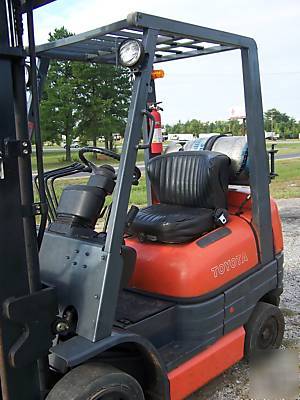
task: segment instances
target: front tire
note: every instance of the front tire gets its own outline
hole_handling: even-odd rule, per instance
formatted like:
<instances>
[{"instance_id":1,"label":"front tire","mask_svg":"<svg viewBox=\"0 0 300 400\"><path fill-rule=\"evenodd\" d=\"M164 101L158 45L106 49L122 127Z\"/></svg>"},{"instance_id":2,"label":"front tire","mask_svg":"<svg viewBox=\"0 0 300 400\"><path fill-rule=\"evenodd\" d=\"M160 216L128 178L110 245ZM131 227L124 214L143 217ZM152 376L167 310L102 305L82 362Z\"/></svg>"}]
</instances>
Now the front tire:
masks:
<instances>
[{"instance_id":1,"label":"front tire","mask_svg":"<svg viewBox=\"0 0 300 400\"><path fill-rule=\"evenodd\" d=\"M55 385L47 396L46 400L144 400L143 390L137 381L133 377L122 371L109 365L93 362L89 362L73 369L68 373Z\"/></svg>"},{"instance_id":2,"label":"front tire","mask_svg":"<svg viewBox=\"0 0 300 400\"><path fill-rule=\"evenodd\" d=\"M264 351L268 351L279 348L282 342L285 324L284 321L284 316L278 307L264 302L258 302L249 320L245 326L246 335L245 340L245 355L247 359L249 359L258 354L260 354Z\"/></svg>"}]
</instances>

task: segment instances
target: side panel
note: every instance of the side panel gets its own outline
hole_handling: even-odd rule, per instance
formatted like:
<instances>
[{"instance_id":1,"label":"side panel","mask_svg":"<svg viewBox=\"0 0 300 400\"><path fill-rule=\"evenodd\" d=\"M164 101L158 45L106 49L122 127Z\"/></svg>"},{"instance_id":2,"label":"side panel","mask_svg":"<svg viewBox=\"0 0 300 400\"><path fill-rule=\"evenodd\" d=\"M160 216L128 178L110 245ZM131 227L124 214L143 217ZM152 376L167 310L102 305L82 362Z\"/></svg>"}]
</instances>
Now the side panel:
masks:
<instances>
[{"instance_id":1,"label":"side panel","mask_svg":"<svg viewBox=\"0 0 300 400\"><path fill-rule=\"evenodd\" d=\"M139 293L129 291L125 291L126 295L121 296L122 301L117 310L117 314L115 323L115 327L121 328L127 332L131 332L146 338L157 348L168 371L173 369L195 355L208 346L216 342L219 338L223 336L224 326L224 294L221 294L209 300L200 302L195 304L178 304L172 303L165 309L160 309L157 305L167 303L154 297L150 297ZM144 317L136 320L135 315L140 316L145 306L149 311Z\"/></svg>"},{"instance_id":2,"label":"side panel","mask_svg":"<svg viewBox=\"0 0 300 400\"><path fill-rule=\"evenodd\" d=\"M134 306L135 296L147 299L149 310L153 307L154 311L158 301L163 302L161 299L134 291L129 291L127 296L131 298L131 302L122 306L122 312L118 313L118 320L116 326L147 338L159 351L168 371L172 370L193 357L208 346L214 345L221 337L244 325L248 320L257 302L263 299L275 304L282 291L282 272L283 258L282 254L265 266L258 266L254 272L245 276L241 280L236 282L230 287L223 289L222 293L206 300L202 298L193 299L193 303L180 304L179 299L168 308L160 312L154 312L148 317L135 322L127 308L134 309L136 314L139 314L139 300Z\"/></svg>"},{"instance_id":3,"label":"side panel","mask_svg":"<svg viewBox=\"0 0 300 400\"><path fill-rule=\"evenodd\" d=\"M172 307L168 309L151 316L143 320L136 323L130 324L128 320L125 320L123 324L118 321L114 324L117 326L122 324L124 330L131 332L144 337L148 340L158 348L166 345L176 339L176 307Z\"/></svg>"},{"instance_id":4,"label":"side panel","mask_svg":"<svg viewBox=\"0 0 300 400\"><path fill-rule=\"evenodd\" d=\"M277 287L278 283L278 264L276 258L275 260L263 267L247 278L243 280L224 292L225 296L225 309L224 332L225 334L242 325L248 320L257 302L267 293Z\"/></svg>"},{"instance_id":5,"label":"side panel","mask_svg":"<svg viewBox=\"0 0 300 400\"><path fill-rule=\"evenodd\" d=\"M58 295L59 306L61 314L68 306L74 306L78 314L78 323L76 333L92 341L95 341L94 331L101 299L101 290L103 283L105 268L105 261L106 253L102 250L103 244L90 242L66 237L54 233L46 232L44 236L40 253L40 260L41 276L43 283L49 286L56 287Z\"/></svg>"},{"instance_id":6,"label":"side panel","mask_svg":"<svg viewBox=\"0 0 300 400\"><path fill-rule=\"evenodd\" d=\"M204 347L213 343L223 335L224 309L224 295L220 294L212 299L196 304L182 305L177 304L177 316L176 335L178 341L194 341L200 343Z\"/></svg>"},{"instance_id":7,"label":"side panel","mask_svg":"<svg viewBox=\"0 0 300 400\"><path fill-rule=\"evenodd\" d=\"M121 297L123 304L118 306L117 311L116 320L114 326L129 331L147 338L151 342L158 348L172 341L187 342L194 342L199 346L204 347L214 342L223 335L224 311L224 293L216 296L209 300L200 302L193 304L180 304L170 303L169 307L161 310L156 308L156 304L163 301L154 297L150 297L137 293L128 291L127 297ZM149 315L146 315L138 320L134 320L134 314L139 315L147 303L148 302ZM138 299L143 297L144 301Z\"/></svg>"},{"instance_id":8,"label":"side panel","mask_svg":"<svg viewBox=\"0 0 300 400\"><path fill-rule=\"evenodd\" d=\"M208 382L220 374L243 357L244 351L244 344L245 332L243 328L239 328L220 339L213 345L208 348L207 349L172 371L168 375L170 386L171 400L181 400L183 399Z\"/></svg>"}]
</instances>

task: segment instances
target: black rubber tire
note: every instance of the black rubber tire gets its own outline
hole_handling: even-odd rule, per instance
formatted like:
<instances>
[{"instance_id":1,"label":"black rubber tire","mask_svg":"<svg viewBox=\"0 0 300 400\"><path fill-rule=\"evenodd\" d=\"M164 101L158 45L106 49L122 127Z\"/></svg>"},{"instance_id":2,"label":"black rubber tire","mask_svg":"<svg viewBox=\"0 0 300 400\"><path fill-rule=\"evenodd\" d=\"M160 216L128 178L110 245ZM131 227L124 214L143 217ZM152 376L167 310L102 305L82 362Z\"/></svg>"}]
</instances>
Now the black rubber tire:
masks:
<instances>
[{"instance_id":1,"label":"black rubber tire","mask_svg":"<svg viewBox=\"0 0 300 400\"><path fill-rule=\"evenodd\" d=\"M249 360L265 351L269 351L273 349L278 349L280 346L283 338L285 325L283 314L278 307L268 303L262 302L258 302L253 311L249 320L245 326L246 335L245 340L245 357Z\"/></svg>"},{"instance_id":2,"label":"black rubber tire","mask_svg":"<svg viewBox=\"0 0 300 400\"><path fill-rule=\"evenodd\" d=\"M111 396L116 395L115 399L122 400L144 400L143 390L139 384L133 377L122 371L109 365L93 362L89 362L73 369L57 382L48 395L46 400L110 400Z\"/></svg>"}]
</instances>

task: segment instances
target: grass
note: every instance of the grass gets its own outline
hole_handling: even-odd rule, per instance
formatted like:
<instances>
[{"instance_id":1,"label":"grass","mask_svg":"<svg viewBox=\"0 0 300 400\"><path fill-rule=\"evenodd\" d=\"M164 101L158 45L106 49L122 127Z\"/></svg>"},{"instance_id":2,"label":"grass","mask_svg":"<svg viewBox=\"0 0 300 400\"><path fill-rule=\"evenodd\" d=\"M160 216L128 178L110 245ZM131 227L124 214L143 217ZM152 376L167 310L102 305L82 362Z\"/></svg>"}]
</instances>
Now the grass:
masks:
<instances>
[{"instance_id":1,"label":"grass","mask_svg":"<svg viewBox=\"0 0 300 400\"><path fill-rule=\"evenodd\" d=\"M273 144L277 145L275 147L278 151L279 154L285 154L300 153L300 141L291 140L287 140L284 142L279 142L279 143L272 141L267 141L267 148L270 149L272 144Z\"/></svg>"},{"instance_id":2,"label":"grass","mask_svg":"<svg viewBox=\"0 0 300 400\"><path fill-rule=\"evenodd\" d=\"M300 159L290 159L288 160L277 160L275 166L276 172L278 175L272 183L270 187L272 196L277 199L282 198L287 198L300 197Z\"/></svg>"},{"instance_id":3,"label":"grass","mask_svg":"<svg viewBox=\"0 0 300 400\"><path fill-rule=\"evenodd\" d=\"M71 162L65 161L65 150L60 148L54 149L52 147L51 151L44 151L44 170L50 170L71 164L69 163ZM97 158L98 162L96 163L99 165L104 163L108 163L117 165L118 163L107 157L98 154ZM78 151L72 151L71 154L72 162L79 161ZM137 163L144 161L143 151L139 150L137 157ZM35 154L33 152L32 159L32 168L35 172L37 168ZM93 155L89 154L86 158L92 159Z\"/></svg>"},{"instance_id":4,"label":"grass","mask_svg":"<svg viewBox=\"0 0 300 400\"><path fill-rule=\"evenodd\" d=\"M58 149L58 150L53 151L44 153L44 169L47 170L54 169L56 168L65 166L70 164L70 162L66 161L64 156L65 154L63 150ZM37 167L36 157L34 153L33 152L32 161L32 167L33 171L36 171ZM72 152L72 157L73 161L78 161L78 156L73 153Z\"/></svg>"},{"instance_id":5,"label":"grass","mask_svg":"<svg viewBox=\"0 0 300 400\"><path fill-rule=\"evenodd\" d=\"M139 185L137 186L133 186L132 188L130 200L130 204L133 204L139 206L144 205L147 203L146 194L146 183L144 175L140 180ZM70 185L77 185L84 184L87 182L88 178L75 178L71 179L62 179L56 183L56 193L59 198L61 194L64 187Z\"/></svg>"}]
</instances>

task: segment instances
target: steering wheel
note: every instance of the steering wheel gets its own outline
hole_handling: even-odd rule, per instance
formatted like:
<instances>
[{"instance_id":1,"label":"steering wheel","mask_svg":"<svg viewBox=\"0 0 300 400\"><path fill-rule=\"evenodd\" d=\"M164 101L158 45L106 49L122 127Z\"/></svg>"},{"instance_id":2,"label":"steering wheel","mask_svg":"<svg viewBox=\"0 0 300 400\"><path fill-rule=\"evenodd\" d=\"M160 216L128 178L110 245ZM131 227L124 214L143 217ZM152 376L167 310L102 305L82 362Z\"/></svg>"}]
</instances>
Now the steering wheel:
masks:
<instances>
[{"instance_id":1,"label":"steering wheel","mask_svg":"<svg viewBox=\"0 0 300 400\"><path fill-rule=\"evenodd\" d=\"M84 155L86 153L92 153L101 154L111 158L115 160L120 161L120 154L105 148L104 148L88 146L80 149L78 154L81 161L87 166L92 169L92 171L96 174L100 167L97 167L94 163L87 159ZM134 171L133 176L133 180L132 184L134 185L138 185L140 177L141 177L141 172L140 170L136 165Z\"/></svg>"}]
</instances>

